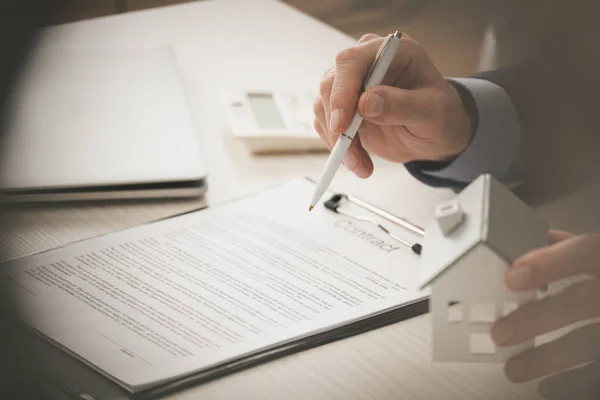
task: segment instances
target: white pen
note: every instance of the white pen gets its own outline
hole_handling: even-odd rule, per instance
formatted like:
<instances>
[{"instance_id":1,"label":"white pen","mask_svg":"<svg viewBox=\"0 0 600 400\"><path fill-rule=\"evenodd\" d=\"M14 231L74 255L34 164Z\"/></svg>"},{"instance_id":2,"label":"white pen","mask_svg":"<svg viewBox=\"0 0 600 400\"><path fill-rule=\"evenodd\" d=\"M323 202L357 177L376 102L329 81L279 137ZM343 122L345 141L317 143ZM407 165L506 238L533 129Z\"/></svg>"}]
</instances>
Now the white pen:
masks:
<instances>
[{"instance_id":1,"label":"white pen","mask_svg":"<svg viewBox=\"0 0 600 400\"><path fill-rule=\"evenodd\" d=\"M354 138L363 119L357 111L348 128L339 137L325 165L321 176L316 186L309 209L309 212L314 208L328 188L335 174L339 168L351 143ZM370 88L381 84L400 46L402 33L397 31L395 33L388 35L380 47L369 72L366 77L364 86L360 94Z\"/></svg>"}]
</instances>

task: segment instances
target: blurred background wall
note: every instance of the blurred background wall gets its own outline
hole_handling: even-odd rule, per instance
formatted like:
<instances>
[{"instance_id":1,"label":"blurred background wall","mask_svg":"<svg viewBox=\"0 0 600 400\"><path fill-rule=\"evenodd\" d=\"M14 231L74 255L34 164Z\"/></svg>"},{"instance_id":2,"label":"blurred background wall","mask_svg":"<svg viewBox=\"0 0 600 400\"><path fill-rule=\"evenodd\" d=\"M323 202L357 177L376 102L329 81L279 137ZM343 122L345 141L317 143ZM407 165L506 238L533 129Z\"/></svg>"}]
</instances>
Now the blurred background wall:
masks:
<instances>
[{"instance_id":1,"label":"blurred background wall","mask_svg":"<svg viewBox=\"0 0 600 400\"><path fill-rule=\"evenodd\" d=\"M486 30L495 11L490 0L297 0L280 0L358 39L365 33L374 33L385 35L396 30L400 30L412 36L422 43L445 76L467 76L484 66L489 66L489 52L482 49ZM66 23L86 19L189 2L191 0L60 0L56 2L59 9L49 23L54 24ZM493 43L488 36L488 46Z\"/></svg>"}]
</instances>

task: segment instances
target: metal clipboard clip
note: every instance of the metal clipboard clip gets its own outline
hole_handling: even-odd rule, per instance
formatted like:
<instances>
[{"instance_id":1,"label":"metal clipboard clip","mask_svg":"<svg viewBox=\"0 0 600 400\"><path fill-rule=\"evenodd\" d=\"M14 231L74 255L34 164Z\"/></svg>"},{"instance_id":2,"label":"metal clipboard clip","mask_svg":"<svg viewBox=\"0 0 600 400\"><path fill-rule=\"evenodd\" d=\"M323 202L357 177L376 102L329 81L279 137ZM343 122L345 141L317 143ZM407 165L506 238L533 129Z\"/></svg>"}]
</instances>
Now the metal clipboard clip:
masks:
<instances>
[{"instance_id":1,"label":"metal clipboard clip","mask_svg":"<svg viewBox=\"0 0 600 400\"><path fill-rule=\"evenodd\" d=\"M354 213L341 206L347 201L367 211L371 212L388 221L421 237L425 236L424 229L403 218L398 217L362 200L352 196L338 193L329 198L324 204L325 208L333 212L361 221L369 223L377 227L391 238L405 246L409 247L415 254L420 255L422 250L422 246L419 242L412 243L398 236L375 220L367 216Z\"/></svg>"}]
</instances>

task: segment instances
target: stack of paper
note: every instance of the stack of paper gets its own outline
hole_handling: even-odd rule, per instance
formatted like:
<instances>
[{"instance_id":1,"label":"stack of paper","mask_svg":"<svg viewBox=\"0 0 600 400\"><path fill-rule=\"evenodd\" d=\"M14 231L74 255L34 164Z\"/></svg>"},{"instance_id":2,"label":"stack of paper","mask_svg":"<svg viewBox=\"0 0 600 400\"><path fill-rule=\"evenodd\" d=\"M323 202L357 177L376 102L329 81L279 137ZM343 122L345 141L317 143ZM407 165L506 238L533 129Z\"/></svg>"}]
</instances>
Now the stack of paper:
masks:
<instances>
[{"instance_id":1,"label":"stack of paper","mask_svg":"<svg viewBox=\"0 0 600 400\"><path fill-rule=\"evenodd\" d=\"M207 379L278 354L317 344L411 315L415 305L423 306L428 293L416 290L418 275L418 256L375 227L332 212L319 205L309 214L306 207L314 185L306 179L299 179L259 194L215 208L191 213L82 242L63 248L11 262L2 269L3 277L25 306L27 323L44 337L133 393L167 391L185 382Z\"/></svg>"}]
</instances>

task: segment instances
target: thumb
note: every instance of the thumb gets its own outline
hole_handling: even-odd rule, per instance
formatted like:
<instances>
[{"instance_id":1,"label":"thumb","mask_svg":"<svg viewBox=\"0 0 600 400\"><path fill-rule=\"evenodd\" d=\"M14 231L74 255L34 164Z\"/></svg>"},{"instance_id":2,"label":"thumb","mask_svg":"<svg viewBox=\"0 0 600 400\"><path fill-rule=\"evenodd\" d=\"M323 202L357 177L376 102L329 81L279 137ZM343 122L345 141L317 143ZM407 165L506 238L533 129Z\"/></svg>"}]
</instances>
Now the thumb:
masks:
<instances>
[{"instance_id":1,"label":"thumb","mask_svg":"<svg viewBox=\"0 0 600 400\"><path fill-rule=\"evenodd\" d=\"M370 122L380 125L417 125L429 123L435 118L435 111L437 104L443 101L437 90L430 88L411 90L388 86L376 86L366 91L359 99L358 110L362 117Z\"/></svg>"}]
</instances>

